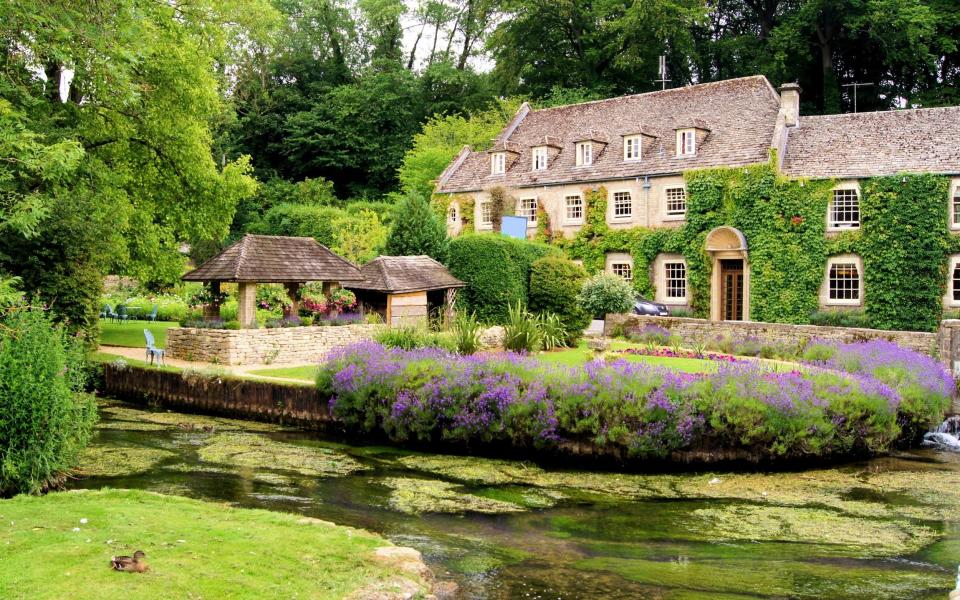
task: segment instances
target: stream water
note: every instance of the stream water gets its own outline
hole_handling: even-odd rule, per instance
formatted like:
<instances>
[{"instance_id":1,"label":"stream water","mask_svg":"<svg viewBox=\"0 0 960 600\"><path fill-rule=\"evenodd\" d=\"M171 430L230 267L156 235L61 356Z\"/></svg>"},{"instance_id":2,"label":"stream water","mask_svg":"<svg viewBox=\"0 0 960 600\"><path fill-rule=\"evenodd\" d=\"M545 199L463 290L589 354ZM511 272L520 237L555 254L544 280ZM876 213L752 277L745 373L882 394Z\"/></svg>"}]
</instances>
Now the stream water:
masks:
<instances>
[{"instance_id":1,"label":"stream water","mask_svg":"<svg viewBox=\"0 0 960 600\"><path fill-rule=\"evenodd\" d=\"M791 473L700 473L636 475L552 470L521 462L419 454L388 447L343 445L309 433L258 424L165 412L151 412L118 403L104 404L100 428L83 466L87 475L72 482L73 487L135 488L306 515L380 533L397 544L416 547L439 576L457 580L462 598L590 598L713 599L798 598L943 599L953 587L960 556L960 457L926 449L849 465Z\"/></svg>"}]
</instances>

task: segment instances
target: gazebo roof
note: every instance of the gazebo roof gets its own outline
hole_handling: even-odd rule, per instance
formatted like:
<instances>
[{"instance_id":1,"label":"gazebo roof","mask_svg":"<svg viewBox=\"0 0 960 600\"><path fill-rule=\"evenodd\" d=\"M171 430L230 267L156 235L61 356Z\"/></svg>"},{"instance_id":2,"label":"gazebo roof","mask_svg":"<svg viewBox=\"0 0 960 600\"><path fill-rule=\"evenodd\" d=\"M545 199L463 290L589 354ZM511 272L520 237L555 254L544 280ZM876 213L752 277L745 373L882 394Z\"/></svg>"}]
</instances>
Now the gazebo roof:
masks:
<instances>
[{"instance_id":1,"label":"gazebo roof","mask_svg":"<svg viewBox=\"0 0 960 600\"><path fill-rule=\"evenodd\" d=\"M381 256L366 264L361 269L364 279L362 283L350 283L345 286L352 289L377 291L388 293L404 293L466 287L465 283L451 275L443 265L428 256Z\"/></svg>"},{"instance_id":2,"label":"gazebo roof","mask_svg":"<svg viewBox=\"0 0 960 600\"><path fill-rule=\"evenodd\" d=\"M183 281L211 281L257 283L287 283L318 281L350 283L363 281L363 277L358 267L309 237L289 237L246 234L243 238L182 277Z\"/></svg>"}]
</instances>

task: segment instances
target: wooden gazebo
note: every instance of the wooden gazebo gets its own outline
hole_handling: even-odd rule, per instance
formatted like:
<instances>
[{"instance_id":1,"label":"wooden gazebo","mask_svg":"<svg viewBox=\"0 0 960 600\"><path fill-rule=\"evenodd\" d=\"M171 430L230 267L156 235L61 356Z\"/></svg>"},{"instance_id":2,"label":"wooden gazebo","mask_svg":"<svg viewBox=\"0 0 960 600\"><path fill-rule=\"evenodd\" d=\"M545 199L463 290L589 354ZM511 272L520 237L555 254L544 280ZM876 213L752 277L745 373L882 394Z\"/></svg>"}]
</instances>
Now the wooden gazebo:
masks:
<instances>
[{"instance_id":1,"label":"wooden gazebo","mask_svg":"<svg viewBox=\"0 0 960 600\"><path fill-rule=\"evenodd\" d=\"M249 234L181 278L185 280L209 283L213 298L219 298L221 282L238 283L238 320L245 329L255 322L256 310L256 288L258 283L284 283L293 305L288 314L296 315L299 307L300 295L300 286L308 282L324 282L325 287L338 283L346 287L364 280L359 268L311 238L256 235ZM219 315L219 302L215 301L205 308L209 316Z\"/></svg>"},{"instance_id":2,"label":"wooden gazebo","mask_svg":"<svg viewBox=\"0 0 960 600\"><path fill-rule=\"evenodd\" d=\"M381 314L389 326L399 326L414 325L426 322L431 308L443 305L452 308L457 290L467 285L451 275L443 265L428 256L381 256L361 267L363 281L359 283L344 283L345 287L355 292L359 301L368 308Z\"/></svg>"}]
</instances>

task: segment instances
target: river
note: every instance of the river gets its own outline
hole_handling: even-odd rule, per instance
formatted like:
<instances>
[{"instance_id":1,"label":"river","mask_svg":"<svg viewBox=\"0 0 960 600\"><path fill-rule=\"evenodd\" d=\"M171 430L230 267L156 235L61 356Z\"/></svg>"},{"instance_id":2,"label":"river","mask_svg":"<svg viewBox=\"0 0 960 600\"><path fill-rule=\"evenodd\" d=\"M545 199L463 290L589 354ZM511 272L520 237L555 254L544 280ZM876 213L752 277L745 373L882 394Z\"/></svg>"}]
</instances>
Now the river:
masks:
<instances>
[{"instance_id":1,"label":"river","mask_svg":"<svg viewBox=\"0 0 960 600\"><path fill-rule=\"evenodd\" d=\"M297 513L380 533L397 544L418 548L439 577L457 580L462 598L507 599L637 598L668 599L844 598L943 599L953 587L960 556L960 460L957 455L918 450L851 464L796 472L742 473L617 474L547 469L525 462L423 454L382 446L344 445L311 433L255 423L138 409L121 403L104 402L98 432L82 466L87 475L71 482L72 487L136 488L238 505Z\"/></svg>"}]
</instances>

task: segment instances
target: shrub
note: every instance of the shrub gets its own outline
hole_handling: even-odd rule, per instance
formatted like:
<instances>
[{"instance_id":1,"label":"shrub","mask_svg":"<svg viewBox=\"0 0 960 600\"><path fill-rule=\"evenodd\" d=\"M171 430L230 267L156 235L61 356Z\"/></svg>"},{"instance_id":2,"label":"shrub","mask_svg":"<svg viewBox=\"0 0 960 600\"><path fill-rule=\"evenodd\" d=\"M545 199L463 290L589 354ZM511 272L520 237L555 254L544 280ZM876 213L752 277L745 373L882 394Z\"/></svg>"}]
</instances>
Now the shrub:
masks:
<instances>
[{"instance_id":1,"label":"shrub","mask_svg":"<svg viewBox=\"0 0 960 600\"><path fill-rule=\"evenodd\" d=\"M647 324L642 328L633 330L628 332L627 336L630 341L646 344L653 344L659 346L663 346L667 345L671 337L670 331L663 327L652 324Z\"/></svg>"},{"instance_id":2,"label":"shrub","mask_svg":"<svg viewBox=\"0 0 960 600\"><path fill-rule=\"evenodd\" d=\"M578 297L578 303L585 312L594 318L603 319L607 314L624 313L629 312L633 309L634 297L633 290L629 283L615 275L601 273L591 277L585 281Z\"/></svg>"},{"instance_id":3,"label":"shrub","mask_svg":"<svg viewBox=\"0 0 960 600\"><path fill-rule=\"evenodd\" d=\"M543 342L543 334L537 318L532 315L521 305L518 303L509 307L508 318L507 322L504 326L505 334L504 345L505 349L516 352L534 352L541 349Z\"/></svg>"},{"instance_id":4,"label":"shrub","mask_svg":"<svg viewBox=\"0 0 960 600\"><path fill-rule=\"evenodd\" d=\"M230 320L225 323L224 329L231 330L239 330L243 328L240 322L236 320Z\"/></svg>"},{"instance_id":5,"label":"shrub","mask_svg":"<svg viewBox=\"0 0 960 600\"><path fill-rule=\"evenodd\" d=\"M249 233L273 235L311 237L328 247L332 246L335 242L333 222L347 214L342 210L334 207L287 203L281 203L269 209L260 220L249 226Z\"/></svg>"},{"instance_id":6,"label":"shrub","mask_svg":"<svg viewBox=\"0 0 960 600\"><path fill-rule=\"evenodd\" d=\"M473 314L460 313L457 317L451 329L456 350L460 355L469 355L473 354L479 350L481 346L480 341L480 335L482 327Z\"/></svg>"},{"instance_id":7,"label":"shrub","mask_svg":"<svg viewBox=\"0 0 960 600\"><path fill-rule=\"evenodd\" d=\"M86 381L81 348L42 311L20 307L9 312L0 320L0 497L21 493L36 493L55 485L76 462L77 456L89 441L96 418L96 405L91 397L80 393Z\"/></svg>"},{"instance_id":8,"label":"shrub","mask_svg":"<svg viewBox=\"0 0 960 600\"><path fill-rule=\"evenodd\" d=\"M424 197L417 194L409 194L397 208L397 215L386 241L384 252L388 255L398 256L427 255L441 262L446 259L447 237L445 224L438 218Z\"/></svg>"},{"instance_id":9,"label":"shrub","mask_svg":"<svg viewBox=\"0 0 960 600\"><path fill-rule=\"evenodd\" d=\"M843 327L870 328L871 326L869 319L863 310L839 310L835 311L819 311L812 313L809 320L812 325Z\"/></svg>"},{"instance_id":10,"label":"shrub","mask_svg":"<svg viewBox=\"0 0 960 600\"><path fill-rule=\"evenodd\" d=\"M549 312L545 312L537 315L537 325L540 330L541 336L541 346L543 350L551 350L558 347L562 347L567 345L568 331L558 315Z\"/></svg>"},{"instance_id":11,"label":"shrub","mask_svg":"<svg viewBox=\"0 0 960 600\"><path fill-rule=\"evenodd\" d=\"M412 350L422 348L437 348L454 349L454 341L451 335L429 331L426 327L396 327L383 330L375 336L376 341L385 347L406 350Z\"/></svg>"},{"instance_id":12,"label":"shrub","mask_svg":"<svg viewBox=\"0 0 960 600\"><path fill-rule=\"evenodd\" d=\"M459 293L458 300L459 307L475 314L482 323L506 323L509 306L517 302L527 306L529 293L530 269L533 262L545 256L562 256L559 249L543 244L510 238L494 234L466 234L451 240L448 246L448 266L452 274L469 285Z\"/></svg>"},{"instance_id":13,"label":"shrub","mask_svg":"<svg viewBox=\"0 0 960 600\"><path fill-rule=\"evenodd\" d=\"M536 260L531 265L530 276L529 309L534 312L549 312L557 315L567 333L564 344L573 345L582 337L583 331L590 322L590 316L579 304L578 297L588 273L583 268L568 259L561 257L550 256Z\"/></svg>"}]
</instances>

